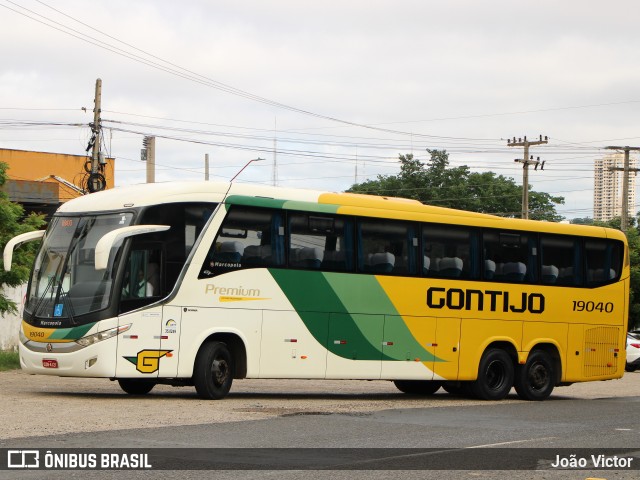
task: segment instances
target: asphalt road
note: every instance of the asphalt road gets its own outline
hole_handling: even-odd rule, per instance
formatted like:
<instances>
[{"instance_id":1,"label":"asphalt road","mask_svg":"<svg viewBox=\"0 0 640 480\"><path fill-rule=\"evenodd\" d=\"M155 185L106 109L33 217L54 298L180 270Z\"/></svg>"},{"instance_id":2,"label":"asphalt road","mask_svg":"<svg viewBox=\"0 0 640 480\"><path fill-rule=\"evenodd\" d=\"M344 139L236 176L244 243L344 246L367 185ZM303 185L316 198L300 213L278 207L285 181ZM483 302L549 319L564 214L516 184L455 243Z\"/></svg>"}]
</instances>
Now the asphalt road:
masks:
<instances>
[{"instance_id":1,"label":"asphalt road","mask_svg":"<svg viewBox=\"0 0 640 480\"><path fill-rule=\"evenodd\" d=\"M630 374L618 381L583 384L559 389L545 402L524 402L513 395L503 402L480 402L439 393L428 399L400 394L387 382L238 381L227 400L215 402L202 402L188 389L160 388L148 397L127 397L119 392L116 385L105 381L32 377L17 373L0 374L0 401L8 407L2 415L0 448L66 449L73 452L86 448L165 449L151 460L183 467L187 456L194 466L211 470L111 472L84 471L46 472L46 478L156 478L162 474L186 478L390 478L448 478L579 479L593 478L640 479L640 470L559 471L548 468L555 453L564 457L580 448L590 449L584 454L610 454L612 449L637 449L634 460L640 463L640 373ZM524 470L486 470L515 455L539 457L535 465ZM0 471L0 478L43 478L42 472ZM314 466L336 470L307 470ZM421 470L436 465L443 470Z\"/></svg>"}]
</instances>

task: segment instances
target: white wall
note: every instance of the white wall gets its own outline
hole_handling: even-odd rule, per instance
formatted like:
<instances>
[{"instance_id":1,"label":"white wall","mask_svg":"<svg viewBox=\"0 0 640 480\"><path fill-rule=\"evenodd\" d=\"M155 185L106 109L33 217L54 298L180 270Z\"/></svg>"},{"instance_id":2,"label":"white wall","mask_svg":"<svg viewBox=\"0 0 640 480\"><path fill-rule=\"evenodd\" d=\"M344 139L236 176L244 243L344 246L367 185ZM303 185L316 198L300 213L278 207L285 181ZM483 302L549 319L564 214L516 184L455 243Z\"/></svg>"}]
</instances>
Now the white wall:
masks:
<instances>
[{"instance_id":1,"label":"white wall","mask_svg":"<svg viewBox=\"0 0 640 480\"><path fill-rule=\"evenodd\" d=\"M0 350L12 350L17 349L19 328L20 327L23 302L26 292L27 284L19 287L13 288L6 287L3 291L3 294L16 303L18 310L18 314L5 314L0 317Z\"/></svg>"}]
</instances>

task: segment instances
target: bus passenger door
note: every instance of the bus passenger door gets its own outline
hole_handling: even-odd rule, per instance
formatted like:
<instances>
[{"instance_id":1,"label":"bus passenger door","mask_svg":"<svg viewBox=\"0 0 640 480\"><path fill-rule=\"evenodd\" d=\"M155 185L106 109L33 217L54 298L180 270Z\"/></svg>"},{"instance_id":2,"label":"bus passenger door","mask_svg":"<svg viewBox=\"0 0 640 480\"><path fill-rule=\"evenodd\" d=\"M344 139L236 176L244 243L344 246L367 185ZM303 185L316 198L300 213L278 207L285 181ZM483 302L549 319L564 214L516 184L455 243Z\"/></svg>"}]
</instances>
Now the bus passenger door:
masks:
<instances>
[{"instance_id":1,"label":"bus passenger door","mask_svg":"<svg viewBox=\"0 0 640 480\"><path fill-rule=\"evenodd\" d=\"M118 342L116 368L116 377L123 378L144 378L157 377L161 358L165 356L160 349L162 317L162 306L150 308L120 315L119 320L119 326L131 325L129 329L118 336Z\"/></svg>"},{"instance_id":2,"label":"bus passenger door","mask_svg":"<svg viewBox=\"0 0 640 480\"><path fill-rule=\"evenodd\" d=\"M162 355L159 361L159 377L164 378L171 378L177 376L178 368L180 332L181 330L182 307L174 306L164 306L161 323L160 342L160 349L158 355Z\"/></svg>"},{"instance_id":3,"label":"bus passenger door","mask_svg":"<svg viewBox=\"0 0 640 480\"><path fill-rule=\"evenodd\" d=\"M436 317L420 317L388 315L385 317L384 338L382 344L383 353L382 370L382 379L388 379L392 380L401 379L429 380L433 379L434 352L436 333Z\"/></svg>"},{"instance_id":4,"label":"bus passenger door","mask_svg":"<svg viewBox=\"0 0 640 480\"><path fill-rule=\"evenodd\" d=\"M460 344L461 322L461 318L450 318L438 317L437 322L435 355L436 357L434 365L435 379L457 380L458 374Z\"/></svg>"},{"instance_id":5,"label":"bus passenger door","mask_svg":"<svg viewBox=\"0 0 640 480\"><path fill-rule=\"evenodd\" d=\"M326 346L329 314L320 312L272 311L266 310L263 313L260 364L260 378L324 378L326 373L327 351Z\"/></svg>"},{"instance_id":6,"label":"bus passenger door","mask_svg":"<svg viewBox=\"0 0 640 480\"><path fill-rule=\"evenodd\" d=\"M329 322L327 370L327 378L341 379L379 379L381 374L382 346L384 322L384 315L353 314L331 313Z\"/></svg>"}]
</instances>

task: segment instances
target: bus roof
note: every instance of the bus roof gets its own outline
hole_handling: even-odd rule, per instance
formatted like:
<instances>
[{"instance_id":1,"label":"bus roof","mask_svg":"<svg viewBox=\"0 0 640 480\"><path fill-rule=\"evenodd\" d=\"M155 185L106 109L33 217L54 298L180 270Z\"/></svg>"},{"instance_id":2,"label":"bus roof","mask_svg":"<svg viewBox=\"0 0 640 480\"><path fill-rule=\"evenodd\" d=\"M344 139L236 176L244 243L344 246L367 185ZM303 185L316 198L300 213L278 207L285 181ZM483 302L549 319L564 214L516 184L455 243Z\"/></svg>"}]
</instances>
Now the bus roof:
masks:
<instances>
[{"instance_id":1,"label":"bus roof","mask_svg":"<svg viewBox=\"0 0 640 480\"><path fill-rule=\"evenodd\" d=\"M307 209L314 205L333 206L336 213L359 215L475 226L483 226L506 229L535 231L551 233L579 235L626 240L625 235L618 230L600 227L506 218L493 215L422 204L417 200L392 197L345 193L335 193L312 190L275 187L243 183L211 182L166 182L125 186L83 196L65 203L58 210L58 214L68 214L107 211L118 211L129 208L181 202L220 202L227 199L234 203L233 198L245 198L245 205L249 199L255 199L255 205L261 205L265 199L280 200L281 208Z\"/></svg>"}]
</instances>

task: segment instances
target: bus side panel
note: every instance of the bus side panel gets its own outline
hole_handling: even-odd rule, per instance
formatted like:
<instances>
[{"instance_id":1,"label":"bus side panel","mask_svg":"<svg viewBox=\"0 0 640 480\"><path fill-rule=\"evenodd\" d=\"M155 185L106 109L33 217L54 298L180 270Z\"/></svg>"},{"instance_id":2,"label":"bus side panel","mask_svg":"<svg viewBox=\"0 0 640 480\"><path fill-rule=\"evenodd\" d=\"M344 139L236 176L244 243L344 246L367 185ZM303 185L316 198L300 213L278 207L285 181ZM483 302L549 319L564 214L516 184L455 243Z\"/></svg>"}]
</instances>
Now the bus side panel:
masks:
<instances>
[{"instance_id":1,"label":"bus side panel","mask_svg":"<svg viewBox=\"0 0 640 480\"><path fill-rule=\"evenodd\" d=\"M462 319L461 332L459 374L458 380L474 380L477 378L479 363L483 353L489 344L496 342L507 342L513 345L515 350L519 352L522 341L522 321L481 320L479 319Z\"/></svg>"},{"instance_id":2,"label":"bus side panel","mask_svg":"<svg viewBox=\"0 0 640 480\"><path fill-rule=\"evenodd\" d=\"M558 351L561 360L563 376L564 379L567 360L567 350L568 346L567 341L568 329L568 325L564 323L526 322L523 323L523 332L522 351L528 354L536 345L543 344L550 344L555 346Z\"/></svg>"},{"instance_id":3,"label":"bus side panel","mask_svg":"<svg viewBox=\"0 0 640 480\"><path fill-rule=\"evenodd\" d=\"M296 311L271 311L265 310L263 316L261 343L260 378L324 378L326 373L327 355L326 341L328 332L329 314L321 312L305 312L306 326ZM323 344L310 333L311 328L319 339L324 338Z\"/></svg>"},{"instance_id":4,"label":"bus side panel","mask_svg":"<svg viewBox=\"0 0 640 480\"><path fill-rule=\"evenodd\" d=\"M436 344L435 351L437 359L434 365L435 374L438 379L451 380L457 380L459 373L460 338L461 318L437 318Z\"/></svg>"},{"instance_id":5,"label":"bus side panel","mask_svg":"<svg viewBox=\"0 0 640 480\"><path fill-rule=\"evenodd\" d=\"M384 315L330 313L328 344L332 347L327 358L327 378L338 379L381 379L382 350Z\"/></svg>"},{"instance_id":6,"label":"bus side panel","mask_svg":"<svg viewBox=\"0 0 640 480\"><path fill-rule=\"evenodd\" d=\"M119 326L131 324L130 328L119 336L116 363L116 378L154 378L158 376L159 366L168 352L160 349L161 328L162 320L162 307L157 306L144 310L140 310L121 315L119 319Z\"/></svg>"},{"instance_id":7,"label":"bus side panel","mask_svg":"<svg viewBox=\"0 0 640 480\"><path fill-rule=\"evenodd\" d=\"M178 378L188 378L192 376L197 353L204 342L214 335L222 333L236 335L245 344L247 359L247 378L257 378L259 374L260 352L260 339L262 327L262 310L235 309L230 310L223 308L198 308L188 307L183 309L180 342L180 356L178 370Z\"/></svg>"},{"instance_id":8,"label":"bus side panel","mask_svg":"<svg viewBox=\"0 0 640 480\"><path fill-rule=\"evenodd\" d=\"M163 309L163 315L161 329L160 351L167 352L160 363L159 377L170 378L176 377L178 372L180 336L181 328L182 308L177 306L165 306Z\"/></svg>"},{"instance_id":9,"label":"bus side panel","mask_svg":"<svg viewBox=\"0 0 640 480\"><path fill-rule=\"evenodd\" d=\"M433 366L435 358L436 317L419 317L387 315L385 319L384 338L382 346L383 359L381 377L383 379L396 380L400 379L409 380L433 380Z\"/></svg>"},{"instance_id":10,"label":"bus side panel","mask_svg":"<svg viewBox=\"0 0 640 480\"><path fill-rule=\"evenodd\" d=\"M585 352L584 351L584 330L585 326L582 324L569 324L568 329L567 351L566 362L566 369L563 371L562 382L576 382L585 380L584 373Z\"/></svg>"}]
</instances>

